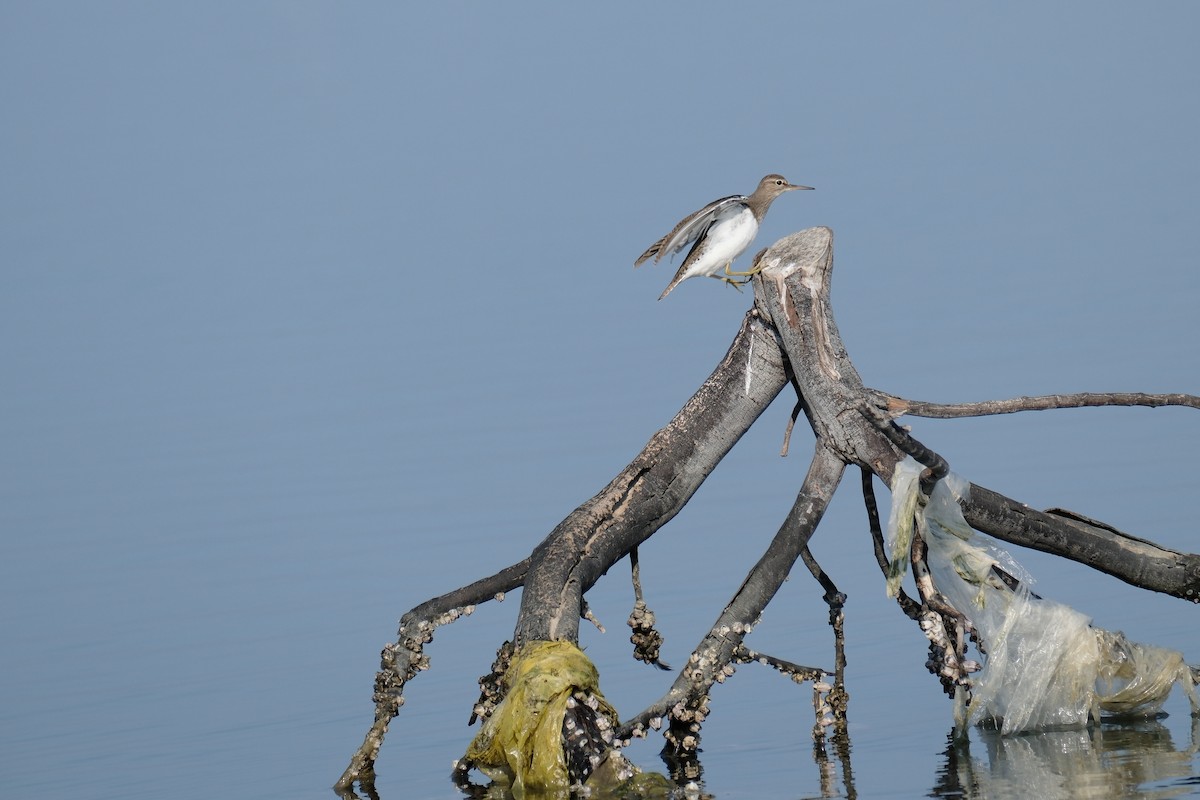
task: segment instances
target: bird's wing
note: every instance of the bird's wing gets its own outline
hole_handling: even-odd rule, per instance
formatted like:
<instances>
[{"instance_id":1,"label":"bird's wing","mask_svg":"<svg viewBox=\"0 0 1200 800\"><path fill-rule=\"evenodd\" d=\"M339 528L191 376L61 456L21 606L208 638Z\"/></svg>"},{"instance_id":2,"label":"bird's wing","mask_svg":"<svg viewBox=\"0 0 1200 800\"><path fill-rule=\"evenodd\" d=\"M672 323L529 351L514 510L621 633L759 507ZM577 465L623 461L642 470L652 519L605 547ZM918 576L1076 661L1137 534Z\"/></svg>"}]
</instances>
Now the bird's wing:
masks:
<instances>
[{"instance_id":1,"label":"bird's wing","mask_svg":"<svg viewBox=\"0 0 1200 800\"><path fill-rule=\"evenodd\" d=\"M669 233L650 246L635 262L635 267L640 265L652 256L658 261L665 255L673 255L701 237L719 214L733 204L744 201L745 197L734 195L714 201L680 221Z\"/></svg>"}]
</instances>

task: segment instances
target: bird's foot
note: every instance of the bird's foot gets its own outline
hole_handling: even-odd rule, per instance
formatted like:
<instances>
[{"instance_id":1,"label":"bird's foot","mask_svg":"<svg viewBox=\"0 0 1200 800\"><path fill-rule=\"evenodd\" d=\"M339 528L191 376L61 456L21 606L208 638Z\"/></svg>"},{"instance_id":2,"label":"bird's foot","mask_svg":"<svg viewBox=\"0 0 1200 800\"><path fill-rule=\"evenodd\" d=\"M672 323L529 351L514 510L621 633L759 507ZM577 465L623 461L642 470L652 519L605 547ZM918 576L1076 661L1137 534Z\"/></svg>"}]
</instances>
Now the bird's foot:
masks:
<instances>
[{"instance_id":1,"label":"bird's foot","mask_svg":"<svg viewBox=\"0 0 1200 800\"><path fill-rule=\"evenodd\" d=\"M742 287L750 282L749 278L740 281L720 276L713 276L718 278L728 285L736 289L740 292L742 292Z\"/></svg>"},{"instance_id":2,"label":"bird's foot","mask_svg":"<svg viewBox=\"0 0 1200 800\"><path fill-rule=\"evenodd\" d=\"M749 279L760 272L762 268L759 258L756 258L755 262L749 270L745 271L735 271L731 270L732 264L727 264L724 270L725 275L733 277L744 277L748 280L744 281L749 283Z\"/></svg>"}]
</instances>

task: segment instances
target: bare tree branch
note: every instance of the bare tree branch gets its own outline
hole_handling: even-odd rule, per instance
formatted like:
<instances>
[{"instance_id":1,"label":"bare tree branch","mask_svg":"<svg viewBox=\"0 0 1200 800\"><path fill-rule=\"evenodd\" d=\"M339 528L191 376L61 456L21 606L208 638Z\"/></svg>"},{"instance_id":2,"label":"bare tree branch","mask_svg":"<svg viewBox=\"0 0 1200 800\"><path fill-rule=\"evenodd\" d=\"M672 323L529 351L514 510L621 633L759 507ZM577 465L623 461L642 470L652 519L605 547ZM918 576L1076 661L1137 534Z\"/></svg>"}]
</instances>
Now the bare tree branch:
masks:
<instances>
[{"instance_id":1,"label":"bare tree branch","mask_svg":"<svg viewBox=\"0 0 1200 800\"><path fill-rule=\"evenodd\" d=\"M815 530L840 480L845 464L837 455L818 442L814 457L796 500L772 542L696 648L666 695L626 723L618 732L618 737L627 738L654 719L669 714L676 750L694 751L698 743L699 724L707 714L707 695L714 683L728 675L734 655L786 578Z\"/></svg>"},{"instance_id":2,"label":"bare tree branch","mask_svg":"<svg viewBox=\"0 0 1200 800\"><path fill-rule=\"evenodd\" d=\"M1178 552L1120 532L1110 526L1091 524L1036 510L984 487L971 483L969 499L962 504L964 517L973 528L1005 541L1067 558L1114 576L1132 585L1195 602L1200 602L1200 555Z\"/></svg>"},{"instance_id":3,"label":"bare tree branch","mask_svg":"<svg viewBox=\"0 0 1200 800\"><path fill-rule=\"evenodd\" d=\"M673 420L651 438L643 450L607 487L567 516L533 552L514 639L518 645L535 640L578 640L578 621L583 594L618 560L675 516L723 457L786 385L785 366L773 331L753 311L748 314L724 359Z\"/></svg>"},{"instance_id":4,"label":"bare tree branch","mask_svg":"<svg viewBox=\"0 0 1200 800\"><path fill-rule=\"evenodd\" d=\"M1023 396L1002 400L993 400L970 403L944 404L906 399L877 390L870 389L876 404L894 418L905 415L944 419L983 416L1033 411L1087 407L1118 406L1142 406L1149 407L1180 406L1200 409L1200 396L1179 393L1159 394L1133 393L1128 392L1059 394L1043 396Z\"/></svg>"},{"instance_id":5,"label":"bare tree branch","mask_svg":"<svg viewBox=\"0 0 1200 800\"><path fill-rule=\"evenodd\" d=\"M408 681L428 665L423 652L424 645L431 642L435 628L473 612L475 606L494 599L502 599L503 594L516 588L524 581L529 562L527 558L493 575L420 604L402 617L396 642L388 644L381 653L381 667L376 676L373 697L375 704L375 718L362 743L352 756L349 765L333 787L340 793L348 792L356 781L368 786L374 779L374 764L390 723L404 703L403 690Z\"/></svg>"}]
</instances>

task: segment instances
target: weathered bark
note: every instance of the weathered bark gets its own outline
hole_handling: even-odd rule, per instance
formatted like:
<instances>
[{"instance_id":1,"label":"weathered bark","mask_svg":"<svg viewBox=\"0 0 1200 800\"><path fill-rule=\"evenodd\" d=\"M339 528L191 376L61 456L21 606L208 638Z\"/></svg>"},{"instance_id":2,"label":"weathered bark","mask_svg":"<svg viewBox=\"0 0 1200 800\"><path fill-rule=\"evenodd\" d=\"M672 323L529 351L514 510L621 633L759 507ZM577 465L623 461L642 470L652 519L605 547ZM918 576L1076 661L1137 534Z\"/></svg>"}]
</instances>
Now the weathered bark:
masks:
<instances>
[{"instance_id":1,"label":"weathered bark","mask_svg":"<svg viewBox=\"0 0 1200 800\"><path fill-rule=\"evenodd\" d=\"M1140 406L1149 407L1180 406L1200 408L1200 397L1180 393L1156 394L1122 392L1112 393L1080 393L1031 397L1025 396L1003 400L994 400L971 403L943 404L911 400L880 392L874 393L894 416L907 415L943 419L1016 413L1026 411L1090 407L1119 406Z\"/></svg>"},{"instance_id":2,"label":"weathered bark","mask_svg":"<svg viewBox=\"0 0 1200 800\"><path fill-rule=\"evenodd\" d=\"M724 456L786 385L786 370L773 331L753 311L748 314L724 359L670 423L652 437L643 450L606 488L567 516L532 553L515 635L518 646L526 641L564 639L577 642L582 595L615 563L675 516Z\"/></svg>"},{"instance_id":3,"label":"weathered bark","mask_svg":"<svg viewBox=\"0 0 1200 800\"><path fill-rule=\"evenodd\" d=\"M1131 585L1200 603L1200 555L1180 553L1101 524L1092 524L1065 516L1035 510L986 488L971 484L970 498L963 506L964 517L971 526L998 539L1064 557L1116 577Z\"/></svg>"},{"instance_id":4,"label":"weathered bark","mask_svg":"<svg viewBox=\"0 0 1200 800\"><path fill-rule=\"evenodd\" d=\"M867 466L877 473L889 476L895 463L903 457L861 413L868 405L866 390L843 345L831 310L830 295L833 260L833 233L827 228L812 228L784 238L759 257L762 273L755 281L757 309L774 324L793 375L802 408L818 440L847 462Z\"/></svg>"}]
</instances>

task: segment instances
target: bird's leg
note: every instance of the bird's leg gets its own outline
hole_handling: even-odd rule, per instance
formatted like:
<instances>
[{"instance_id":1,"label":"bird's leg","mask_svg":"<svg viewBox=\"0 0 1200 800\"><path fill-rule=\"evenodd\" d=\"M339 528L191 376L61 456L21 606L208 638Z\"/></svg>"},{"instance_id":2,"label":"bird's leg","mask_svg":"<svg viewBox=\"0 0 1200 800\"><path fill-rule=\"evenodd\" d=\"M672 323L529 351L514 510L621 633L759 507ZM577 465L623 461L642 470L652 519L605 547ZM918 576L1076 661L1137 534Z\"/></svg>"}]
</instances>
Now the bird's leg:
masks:
<instances>
[{"instance_id":1,"label":"bird's leg","mask_svg":"<svg viewBox=\"0 0 1200 800\"><path fill-rule=\"evenodd\" d=\"M744 280L738 281L720 274L713 274L709 276L718 279L735 288L740 292L742 291L741 287L750 282L751 278L747 276ZM757 270L748 273L742 273L731 271L732 261L727 263L724 268L725 275L734 276L753 275Z\"/></svg>"},{"instance_id":2,"label":"bird's leg","mask_svg":"<svg viewBox=\"0 0 1200 800\"><path fill-rule=\"evenodd\" d=\"M749 279L760 272L762 268L761 261L758 258L748 271L731 271L732 262L726 264L724 271L726 276L745 277L748 279L744 282L749 282Z\"/></svg>"}]
</instances>

